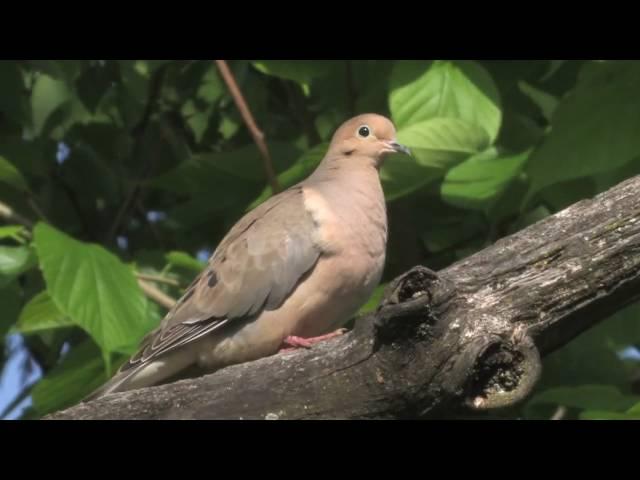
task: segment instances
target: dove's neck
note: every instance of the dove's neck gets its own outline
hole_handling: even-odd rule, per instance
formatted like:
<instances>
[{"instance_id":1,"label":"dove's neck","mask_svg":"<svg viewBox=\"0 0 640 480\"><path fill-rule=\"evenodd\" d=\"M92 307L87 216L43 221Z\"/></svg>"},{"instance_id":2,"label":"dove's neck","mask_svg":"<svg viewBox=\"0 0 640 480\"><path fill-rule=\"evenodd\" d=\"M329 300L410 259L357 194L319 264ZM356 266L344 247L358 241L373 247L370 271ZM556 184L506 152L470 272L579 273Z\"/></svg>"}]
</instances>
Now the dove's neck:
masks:
<instances>
[{"instance_id":1,"label":"dove's neck","mask_svg":"<svg viewBox=\"0 0 640 480\"><path fill-rule=\"evenodd\" d=\"M385 240L387 224L385 200L379 176L379 172L374 163L366 159L346 158L337 159L325 158L314 172L304 183L320 193L335 213L349 223L359 224L363 219L384 230Z\"/></svg>"},{"instance_id":2,"label":"dove's neck","mask_svg":"<svg viewBox=\"0 0 640 480\"><path fill-rule=\"evenodd\" d=\"M334 155L329 152L308 179L309 181L318 182L323 182L328 180L331 182L341 182L339 181L351 182L358 177L362 179L361 181L369 183L374 182L379 184L379 172L377 166L379 162L375 159L367 157L349 157L342 155Z\"/></svg>"},{"instance_id":3,"label":"dove's neck","mask_svg":"<svg viewBox=\"0 0 640 480\"><path fill-rule=\"evenodd\" d=\"M325 157L312 174L307 178L306 183L316 185L321 189L329 189L346 191L355 190L361 190L365 192L371 192L372 197L379 196L383 196L379 176L379 172L375 165L375 162L367 158L355 158L345 157L337 158Z\"/></svg>"}]
</instances>

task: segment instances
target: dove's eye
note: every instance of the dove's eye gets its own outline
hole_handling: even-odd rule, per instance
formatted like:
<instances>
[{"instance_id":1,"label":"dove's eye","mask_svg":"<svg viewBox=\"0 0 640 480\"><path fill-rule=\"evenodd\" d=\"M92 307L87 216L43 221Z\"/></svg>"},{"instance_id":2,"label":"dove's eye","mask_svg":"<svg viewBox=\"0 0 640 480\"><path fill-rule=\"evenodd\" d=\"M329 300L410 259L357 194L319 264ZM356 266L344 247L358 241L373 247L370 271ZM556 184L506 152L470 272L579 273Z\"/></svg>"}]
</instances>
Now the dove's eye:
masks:
<instances>
[{"instance_id":1,"label":"dove's eye","mask_svg":"<svg viewBox=\"0 0 640 480\"><path fill-rule=\"evenodd\" d=\"M365 138L369 136L370 134L370 130L368 126L366 125L362 125L364 126L359 127L358 131L358 135L363 138Z\"/></svg>"}]
</instances>

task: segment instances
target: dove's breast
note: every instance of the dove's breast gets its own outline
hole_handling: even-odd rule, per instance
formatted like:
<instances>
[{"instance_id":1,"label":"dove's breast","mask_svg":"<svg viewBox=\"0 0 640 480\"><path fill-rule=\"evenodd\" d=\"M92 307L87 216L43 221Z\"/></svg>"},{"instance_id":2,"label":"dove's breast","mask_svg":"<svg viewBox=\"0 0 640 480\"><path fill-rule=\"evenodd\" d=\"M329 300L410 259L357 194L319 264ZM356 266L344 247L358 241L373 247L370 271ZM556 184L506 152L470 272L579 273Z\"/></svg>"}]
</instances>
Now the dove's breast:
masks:
<instances>
[{"instance_id":1,"label":"dove's breast","mask_svg":"<svg viewBox=\"0 0 640 480\"><path fill-rule=\"evenodd\" d=\"M315 240L323 252L310 274L304 277L283 303L275 310L261 312L256 318L233 327L235 331L213 336L204 340L209 346L200 350L199 364L207 368L218 368L227 365L251 360L276 353L287 336L313 337L328 333L340 327L354 315L362 304L366 302L379 282L384 268L387 235L387 218L382 191L377 178L372 191L351 190L347 198L340 198L341 193L327 192L311 187L304 188L305 206L313 217L315 226Z\"/></svg>"}]
</instances>

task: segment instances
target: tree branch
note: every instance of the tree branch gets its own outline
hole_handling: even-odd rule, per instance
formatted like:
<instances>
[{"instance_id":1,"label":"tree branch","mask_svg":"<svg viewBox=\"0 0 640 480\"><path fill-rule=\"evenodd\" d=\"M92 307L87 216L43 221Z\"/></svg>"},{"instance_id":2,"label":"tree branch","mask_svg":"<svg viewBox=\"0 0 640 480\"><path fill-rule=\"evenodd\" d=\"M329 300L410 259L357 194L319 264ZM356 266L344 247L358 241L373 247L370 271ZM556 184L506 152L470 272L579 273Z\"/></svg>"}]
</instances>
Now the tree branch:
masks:
<instances>
[{"instance_id":1,"label":"tree branch","mask_svg":"<svg viewBox=\"0 0 640 480\"><path fill-rule=\"evenodd\" d=\"M259 129L232 73L225 60L215 60L218 69L253 139L261 153L267 178L273 193L277 193L280 188L273 166L267 145L264 138L264 133Z\"/></svg>"},{"instance_id":2,"label":"tree branch","mask_svg":"<svg viewBox=\"0 0 640 480\"><path fill-rule=\"evenodd\" d=\"M148 96L144 111L139 122L131 129L131 134L134 139L134 143L131 153L131 159L134 161L140 157L145 133L149 126L154 112L162 92L166 66L161 66L151 76ZM106 239L107 243L113 241L131 208L135 206L138 198L142 190L142 183L152 172L156 157L157 143L153 151L146 157L146 161L143 162L142 175L141 179L135 181L129 188L124 201L117 212L111 225L107 233Z\"/></svg>"},{"instance_id":3,"label":"tree branch","mask_svg":"<svg viewBox=\"0 0 640 480\"><path fill-rule=\"evenodd\" d=\"M172 278L160 275L153 275L136 272L136 277L141 280L147 280L152 282L168 284L174 286L179 286L179 282Z\"/></svg>"},{"instance_id":4,"label":"tree branch","mask_svg":"<svg viewBox=\"0 0 640 480\"><path fill-rule=\"evenodd\" d=\"M145 294L146 295L160 305L168 309L172 308L176 302L176 300L170 296L166 294L150 283L145 280L141 279L138 274L138 283Z\"/></svg>"},{"instance_id":5,"label":"tree branch","mask_svg":"<svg viewBox=\"0 0 640 480\"><path fill-rule=\"evenodd\" d=\"M484 410L514 405L529 395L541 371L540 357L565 344L593 324L640 297L640 177L632 178L591 200L582 201L497 243L437 273L418 266L391 282L377 311L358 320L353 331L307 350L285 353L226 368L213 374L160 386L114 394L48 416L53 419L217 419L430 418L461 409Z\"/></svg>"}]
</instances>

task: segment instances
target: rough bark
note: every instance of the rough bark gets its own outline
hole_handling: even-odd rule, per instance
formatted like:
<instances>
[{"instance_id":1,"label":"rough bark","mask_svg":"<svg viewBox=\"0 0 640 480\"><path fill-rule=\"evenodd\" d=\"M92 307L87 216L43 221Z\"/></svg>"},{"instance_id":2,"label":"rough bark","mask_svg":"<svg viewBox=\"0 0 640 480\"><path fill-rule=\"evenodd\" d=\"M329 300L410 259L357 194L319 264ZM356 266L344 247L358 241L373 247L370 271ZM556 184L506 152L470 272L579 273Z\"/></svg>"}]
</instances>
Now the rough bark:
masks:
<instances>
[{"instance_id":1,"label":"rough bark","mask_svg":"<svg viewBox=\"0 0 640 480\"><path fill-rule=\"evenodd\" d=\"M590 200L582 201L497 243L437 273L417 266L391 283L377 312L359 319L351 332L306 350L284 353L245 364L229 367L213 374L171 384L112 395L50 415L50 419L375 419L430 417L461 407L482 410L512 405L529 395L541 371L540 356L551 352L597 322L640 296L640 177L635 177Z\"/></svg>"}]
</instances>

